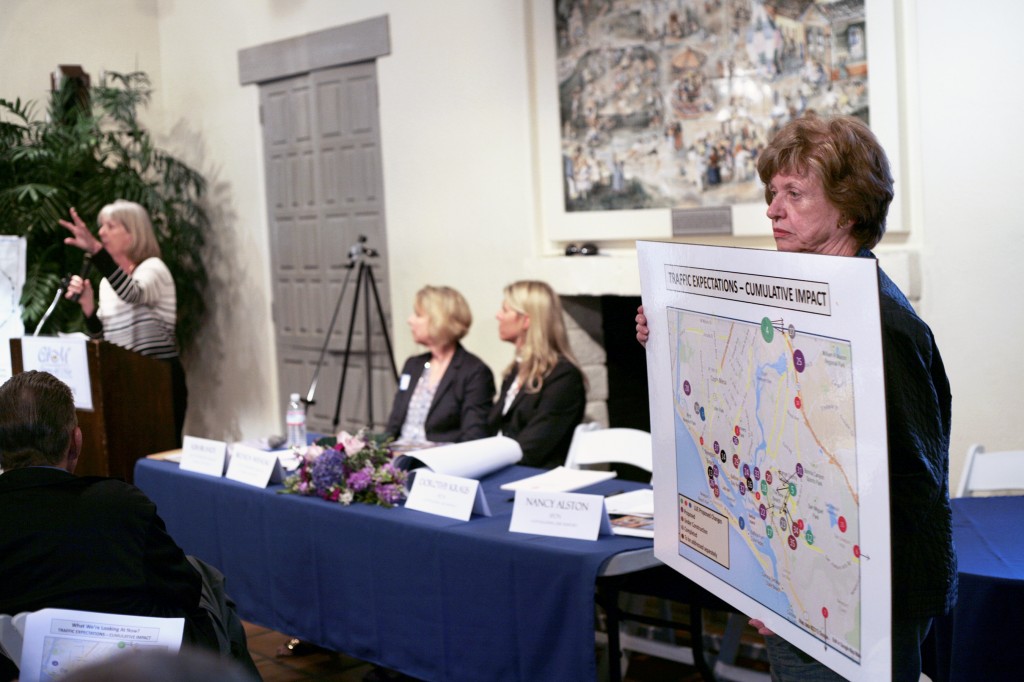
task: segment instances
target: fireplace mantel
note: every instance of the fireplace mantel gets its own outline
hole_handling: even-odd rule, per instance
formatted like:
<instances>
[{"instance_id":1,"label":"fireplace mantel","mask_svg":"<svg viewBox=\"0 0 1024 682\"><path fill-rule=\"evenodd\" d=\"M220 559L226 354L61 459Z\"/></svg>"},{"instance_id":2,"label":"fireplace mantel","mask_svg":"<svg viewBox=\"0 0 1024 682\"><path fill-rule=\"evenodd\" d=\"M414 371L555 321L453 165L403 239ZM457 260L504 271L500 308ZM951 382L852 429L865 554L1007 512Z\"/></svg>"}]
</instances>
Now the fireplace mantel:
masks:
<instances>
[{"instance_id":1,"label":"fireplace mantel","mask_svg":"<svg viewBox=\"0 0 1024 682\"><path fill-rule=\"evenodd\" d=\"M542 256L528 263L529 277L548 282L557 293L563 296L640 296L639 270L635 251L626 250L610 254L603 253L593 256L566 256L562 255ZM919 255L916 249L901 246L888 250L880 246L874 249L881 267L912 302L920 299Z\"/></svg>"},{"instance_id":2,"label":"fireplace mantel","mask_svg":"<svg viewBox=\"0 0 1024 682\"><path fill-rule=\"evenodd\" d=\"M636 253L630 252L626 254L602 254L591 256L549 256L537 258L531 265L534 269L529 277L545 281L561 296L601 296L606 295L629 296L640 296L639 274Z\"/></svg>"}]
</instances>

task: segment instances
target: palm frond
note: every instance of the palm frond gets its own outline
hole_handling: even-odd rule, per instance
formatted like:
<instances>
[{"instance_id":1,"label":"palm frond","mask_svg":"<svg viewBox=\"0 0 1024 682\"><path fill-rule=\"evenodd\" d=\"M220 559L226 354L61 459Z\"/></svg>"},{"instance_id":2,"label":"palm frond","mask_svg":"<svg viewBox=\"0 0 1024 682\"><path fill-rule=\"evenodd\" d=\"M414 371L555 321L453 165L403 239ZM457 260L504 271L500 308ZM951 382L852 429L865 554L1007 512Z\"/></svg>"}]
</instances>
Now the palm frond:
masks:
<instances>
[{"instance_id":1,"label":"palm frond","mask_svg":"<svg viewBox=\"0 0 1024 682\"><path fill-rule=\"evenodd\" d=\"M210 225L202 200L206 185L202 174L155 145L148 131L138 121L137 111L148 104L151 94L149 77L143 72L123 73L107 72L101 82L90 90L87 98L69 79L49 99L46 118L36 118L33 103L0 99L0 162L0 214L5 218L0 233L24 235L28 246L27 281L22 294L25 328L33 329L51 302L62 275L78 271L82 254L63 245L67 233L58 223L73 205L88 224L102 206L120 197L139 202L152 214L163 256L176 280L179 319L178 338L183 349L191 345L205 312L205 290L207 278L201 254ZM76 331L84 327L79 306L58 305L47 325L49 330Z\"/></svg>"}]
</instances>

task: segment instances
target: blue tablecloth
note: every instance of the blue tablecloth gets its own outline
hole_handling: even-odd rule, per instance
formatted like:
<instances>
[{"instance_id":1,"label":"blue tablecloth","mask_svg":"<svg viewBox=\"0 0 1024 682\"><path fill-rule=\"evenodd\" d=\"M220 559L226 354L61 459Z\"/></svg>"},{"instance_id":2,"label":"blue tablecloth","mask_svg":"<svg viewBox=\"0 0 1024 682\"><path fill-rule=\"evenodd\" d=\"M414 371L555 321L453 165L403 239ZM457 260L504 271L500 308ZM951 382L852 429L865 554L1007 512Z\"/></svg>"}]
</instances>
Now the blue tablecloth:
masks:
<instances>
[{"instance_id":1,"label":"blue tablecloth","mask_svg":"<svg viewBox=\"0 0 1024 682\"><path fill-rule=\"evenodd\" d=\"M314 498L278 494L280 486L261 489L227 480L180 471L174 463L141 459L135 468L135 482L155 503L171 534L184 550L218 567L227 576L227 588L243 619L427 680L588 680L596 678L594 638L594 584L603 563L618 552L651 547L651 540L614 536L590 542L508 532L512 505L509 494L498 486L537 472L533 468L509 467L481 481L493 515L463 522L401 508L388 509L359 504L346 507ZM613 480L580 491L606 494L637 485Z\"/></svg>"},{"instance_id":2,"label":"blue tablecloth","mask_svg":"<svg viewBox=\"0 0 1024 682\"><path fill-rule=\"evenodd\" d=\"M958 556L959 584L958 602L952 613L935 621L931 634L923 649L924 671L936 682L961 682L1015 680L1024 679L1024 649L1020 640L1024 629L1024 533L1020 530L1024 517L1024 497L987 497L983 498L961 498L952 500L954 540Z\"/></svg>"}]
</instances>

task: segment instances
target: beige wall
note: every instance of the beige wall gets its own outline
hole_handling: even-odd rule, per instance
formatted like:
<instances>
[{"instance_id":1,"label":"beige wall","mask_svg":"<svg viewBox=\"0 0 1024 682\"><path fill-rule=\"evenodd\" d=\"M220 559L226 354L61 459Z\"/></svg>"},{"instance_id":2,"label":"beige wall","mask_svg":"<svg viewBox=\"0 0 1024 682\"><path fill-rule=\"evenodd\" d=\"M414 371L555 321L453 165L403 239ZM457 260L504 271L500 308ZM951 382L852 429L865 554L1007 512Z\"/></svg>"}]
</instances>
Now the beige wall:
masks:
<instances>
[{"instance_id":1,"label":"beige wall","mask_svg":"<svg viewBox=\"0 0 1024 682\"><path fill-rule=\"evenodd\" d=\"M277 387L270 311L266 216L256 87L238 85L236 52L240 49L374 16L389 15L393 53L378 61L387 219L398 359L414 351L403 323L413 294L425 282L450 284L465 293L478 319L465 343L498 370L508 361L510 349L497 341L493 318L504 283L533 272L548 272L562 264L539 256L558 247L543 242L536 227L525 0L303 0L150 0L4 0L0 23L0 97L39 97L48 72L60 62L81 63L94 75L102 69L146 69L161 89L152 121L166 132L166 144L208 176L217 231L210 257L212 318L203 335L203 352L187 359L191 396L188 431L213 438L253 437L281 429L277 393L306 387ZM969 441L982 440L991 448L1021 446L1019 396L1024 373L1017 341L1024 334L1022 244L1016 210L1024 138L1016 134L1016 115L1024 106L1024 90L1007 75L1024 71L1024 53L1016 49L1016 27L1024 25L1024 4L1001 0L974 18L956 0L904 0L900 50L905 57L903 149L905 182L896 188L911 205L910 235L892 235L892 246L909 248L917 255L919 310L937 334L954 390L953 479Z\"/></svg>"},{"instance_id":2,"label":"beige wall","mask_svg":"<svg viewBox=\"0 0 1024 682\"><path fill-rule=\"evenodd\" d=\"M81 64L96 84L105 69L120 72L145 71L150 77L154 91L152 105L142 118L148 125L161 126L162 95L159 34L157 16L158 0L88 0L84 2L65 2L61 0L0 0L0 97L12 101L16 98L36 101L38 114L44 112L49 91L50 75L61 64Z\"/></svg>"}]
</instances>

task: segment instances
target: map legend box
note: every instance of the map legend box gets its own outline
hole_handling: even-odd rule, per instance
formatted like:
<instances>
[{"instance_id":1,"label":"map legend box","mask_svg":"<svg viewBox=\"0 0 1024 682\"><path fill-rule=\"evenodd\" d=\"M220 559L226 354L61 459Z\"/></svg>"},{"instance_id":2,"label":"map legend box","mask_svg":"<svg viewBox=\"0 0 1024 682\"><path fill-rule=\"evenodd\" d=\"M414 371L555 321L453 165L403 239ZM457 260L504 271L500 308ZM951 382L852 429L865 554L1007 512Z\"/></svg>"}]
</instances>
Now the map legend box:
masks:
<instances>
[{"instance_id":1,"label":"map legend box","mask_svg":"<svg viewBox=\"0 0 1024 682\"><path fill-rule=\"evenodd\" d=\"M679 495L679 541L726 568L729 569L729 527L727 517L683 495Z\"/></svg>"}]
</instances>

